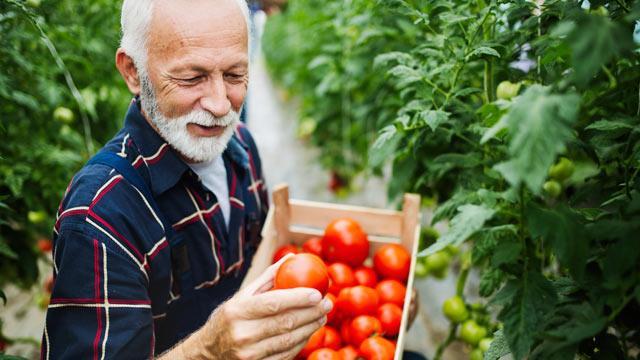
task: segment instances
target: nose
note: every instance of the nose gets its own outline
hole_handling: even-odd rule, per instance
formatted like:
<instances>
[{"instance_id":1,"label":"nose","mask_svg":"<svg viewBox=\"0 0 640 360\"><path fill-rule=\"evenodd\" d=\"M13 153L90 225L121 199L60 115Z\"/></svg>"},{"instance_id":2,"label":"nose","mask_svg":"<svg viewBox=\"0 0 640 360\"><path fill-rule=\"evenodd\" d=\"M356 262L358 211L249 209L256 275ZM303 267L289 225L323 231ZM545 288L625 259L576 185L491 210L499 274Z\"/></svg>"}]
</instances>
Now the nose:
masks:
<instances>
[{"instance_id":1,"label":"nose","mask_svg":"<svg viewBox=\"0 0 640 360\"><path fill-rule=\"evenodd\" d=\"M211 85L207 88L207 93L202 97L200 102L203 109L217 117L221 117L227 114L231 108L231 103L227 96L227 92L224 81L221 77L217 77L210 80Z\"/></svg>"}]
</instances>

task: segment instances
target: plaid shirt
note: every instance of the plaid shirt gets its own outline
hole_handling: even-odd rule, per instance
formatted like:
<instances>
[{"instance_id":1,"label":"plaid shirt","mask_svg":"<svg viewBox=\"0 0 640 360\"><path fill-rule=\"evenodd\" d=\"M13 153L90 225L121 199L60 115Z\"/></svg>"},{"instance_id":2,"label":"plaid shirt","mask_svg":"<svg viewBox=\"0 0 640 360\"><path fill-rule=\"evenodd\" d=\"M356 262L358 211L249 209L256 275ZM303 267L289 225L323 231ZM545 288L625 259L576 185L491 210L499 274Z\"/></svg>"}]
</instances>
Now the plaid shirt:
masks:
<instances>
[{"instance_id":1,"label":"plaid shirt","mask_svg":"<svg viewBox=\"0 0 640 360\"><path fill-rule=\"evenodd\" d=\"M223 156L228 180L231 210L230 225L228 230L214 194L202 185L198 177L167 143L153 129L142 116L138 102L134 99L127 114L124 127L102 150L116 153L128 159L147 184L162 214L156 214L143 194L112 168L98 164L85 165L73 178L60 205L54 230L53 271L55 281L44 330L41 353L42 359L134 359L151 358L169 348L204 324L210 314L218 305L237 291L247 271L260 239L259 232L264 222L268 206L268 199L257 149L247 129L239 125ZM170 246L160 221L162 217L173 226L171 245L176 241L184 245L177 248Z\"/></svg>"}]
</instances>

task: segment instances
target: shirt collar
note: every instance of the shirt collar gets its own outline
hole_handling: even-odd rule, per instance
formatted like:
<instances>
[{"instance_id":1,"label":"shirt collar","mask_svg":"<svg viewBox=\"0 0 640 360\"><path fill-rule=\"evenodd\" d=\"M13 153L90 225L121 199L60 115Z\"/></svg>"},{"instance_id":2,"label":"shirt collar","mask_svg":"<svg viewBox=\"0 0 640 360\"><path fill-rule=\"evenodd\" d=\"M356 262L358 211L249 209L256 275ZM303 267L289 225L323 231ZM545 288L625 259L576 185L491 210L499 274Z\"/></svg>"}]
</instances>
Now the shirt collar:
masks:
<instances>
[{"instance_id":1,"label":"shirt collar","mask_svg":"<svg viewBox=\"0 0 640 360\"><path fill-rule=\"evenodd\" d=\"M125 120L124 130L130 135L147 165L151 180L151 189L154 195L159 195L176 185L185 173L191 170L186 163L179 155L156 131L147 121L140 110L139 100L136 96L130 104ZM230 140L223 155L228 157L243 169L248 170L249 166L248 146L243 141L239 139L236 131Z\"/></svg>"}]
</instances>

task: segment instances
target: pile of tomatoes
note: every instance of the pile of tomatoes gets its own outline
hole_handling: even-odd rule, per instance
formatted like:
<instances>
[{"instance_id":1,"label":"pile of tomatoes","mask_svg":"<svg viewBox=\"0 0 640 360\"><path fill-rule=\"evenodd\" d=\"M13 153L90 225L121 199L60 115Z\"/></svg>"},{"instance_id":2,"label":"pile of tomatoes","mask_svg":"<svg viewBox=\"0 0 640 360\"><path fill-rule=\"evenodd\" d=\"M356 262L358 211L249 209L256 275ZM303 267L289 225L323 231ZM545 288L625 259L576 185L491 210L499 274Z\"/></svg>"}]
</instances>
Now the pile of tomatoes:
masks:
<instances>
[{"instance_id":1,"label":"pile of tomatoes","mask_svg":"<svg viewBox=\"0 0 640 360\"><path fill-rule=\"evenodd\" d=\"M323 237L310 238L299 248L294 245L286 245L277 250L274 256L274 262L291 253L296 255L286 260L280 267L274 281L274 288L312 287L317 289L333 303L334 307L327 316L327 324L313 334L304 348L298 355L297 359L321 360L328 359L340 360L345 359L388 360L394 358L397 337L400 330L411 260L411 255L399 244L387 244L380 246L375 252L373 258L369 259L370 244L366 234L356 221L349 219L336 219L327 226Z\"/></svg>"}]
</instances>

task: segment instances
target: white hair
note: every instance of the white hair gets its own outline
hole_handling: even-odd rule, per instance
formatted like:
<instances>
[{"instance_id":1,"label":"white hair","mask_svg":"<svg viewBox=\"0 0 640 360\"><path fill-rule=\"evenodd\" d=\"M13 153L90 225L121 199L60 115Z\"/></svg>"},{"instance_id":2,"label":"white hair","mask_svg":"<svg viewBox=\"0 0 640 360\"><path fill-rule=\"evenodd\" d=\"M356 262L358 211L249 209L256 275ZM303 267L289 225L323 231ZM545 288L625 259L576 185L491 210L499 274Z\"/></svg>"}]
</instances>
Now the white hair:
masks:
<instances>
[{"instance_id":1,"label":"white hair","mask_svg":"<svg viewBox=\"0 0 640 360\"><path fill-rule=\"evenodd\" d=\"M149 36L149 29L153 13L153 6L156 1L152 0L123 0L121 15L121 21L122 35L120 47L132 58L138 70L145 70L147 62L147 44ZM239 6L244 17L247 27L248 49L251 49L251 30L249 10L246 0L235 0Z\"/></svg>"}]
</instances>

